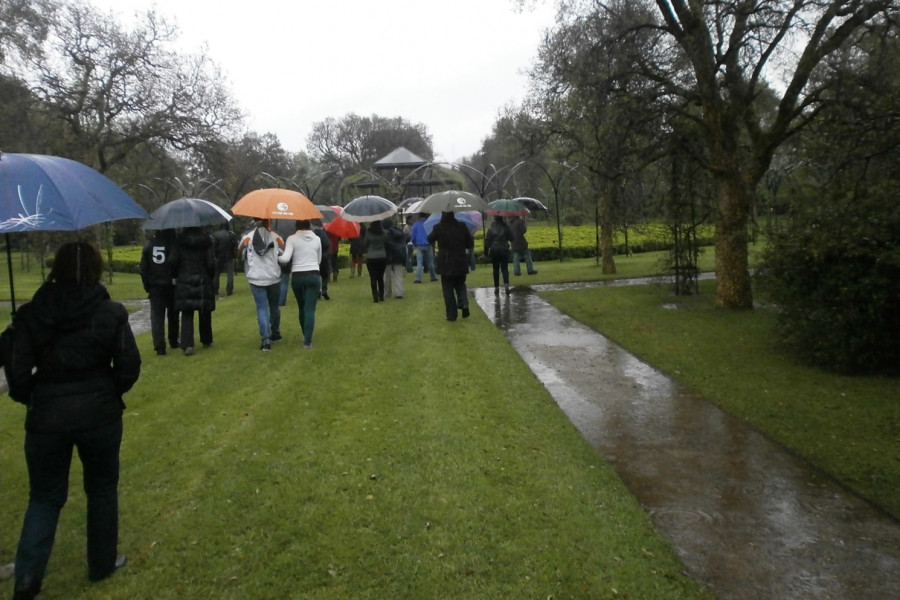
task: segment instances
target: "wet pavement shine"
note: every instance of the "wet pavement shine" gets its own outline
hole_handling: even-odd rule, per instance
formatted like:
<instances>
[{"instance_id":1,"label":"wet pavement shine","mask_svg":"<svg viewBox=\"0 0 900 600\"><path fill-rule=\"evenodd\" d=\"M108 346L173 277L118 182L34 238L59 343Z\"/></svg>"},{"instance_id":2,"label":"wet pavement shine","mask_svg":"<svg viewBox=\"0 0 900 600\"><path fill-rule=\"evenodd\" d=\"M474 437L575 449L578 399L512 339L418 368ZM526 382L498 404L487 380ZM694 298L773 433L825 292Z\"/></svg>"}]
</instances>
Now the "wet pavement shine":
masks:
<instances>
[{"instance_id":1,"label":"wet pavement shine","mask_svg":"<svg viewBox=\"0 0 900 600\"><path fill-rule=\"evenodd\" d=\"M517 287L511 296L494 297L492 289L480 288L472 291L477 304L502 331L583 436L615 469L683 561L690 576L704 583L719 600L900 600L900 523L736 418L729 415L541 299L535 290L562 289L566 286Z\"/></svg>"}]
</instances>

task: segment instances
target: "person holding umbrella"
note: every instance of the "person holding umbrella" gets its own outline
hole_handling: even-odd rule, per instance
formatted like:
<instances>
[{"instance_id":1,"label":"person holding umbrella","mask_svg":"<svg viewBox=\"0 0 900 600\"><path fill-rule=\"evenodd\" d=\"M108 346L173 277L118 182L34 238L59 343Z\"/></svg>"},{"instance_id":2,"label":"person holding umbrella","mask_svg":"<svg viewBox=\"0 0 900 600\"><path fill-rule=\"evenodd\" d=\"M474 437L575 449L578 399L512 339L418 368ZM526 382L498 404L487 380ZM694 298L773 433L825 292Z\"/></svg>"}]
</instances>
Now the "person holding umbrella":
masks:
<instances>
[{"instance_id":1,"label":"person holding umbrella","mask_svg":"<svg viewBox=\"0 0 900 600\"><path fill-rule=\"evenodd\" d=\"M269 229L269 221L265 219L256 219L254 228L243 236L239 243L238 250L245 266L245 274L256 306L258 327L261 340L260 351L267 352L271 350L271 344L282 339L280 331L280 291L283 274L277 258L284 252L285 243L279 234Z\"/></svg>"},{"instance_id":2,"label":"person holding umbrella","mask_svg":"<svg viewBox=\"0 0 900 600\"><path fill-rule=\"evenodd\" d=\"M180 346L185 356L194 355L194 312L198 313L200 341L205 348L213 345L212 314L216 306L216 297L213 287L213 278L215 274L215 257L212 237L200 227L186 227L179 236L173 259L173 269L175 276L175 307L181 314Z\"/></svg>"},{"instance_id":3,"label":"person holding umbrella","mask_svg":"<svg viewBox=\"0 0 900 600\"><path fill-rule=\"evenodd\" d=\"M511 245L514 276L521 276L521 270L520 263L524 260L526 267L526 271L529 275L538 274L533 266L532 257L528 246L528 242L526 238L527 224L521 216L512 216L508 225L513 235Z\"/></svg>"},{"instance_id":4,"label":"person holding umbrella","mask_svg":"<svg viewBox=\"0 0 900 600\"><path fill-rule=\"evenodd\" d=\"M314 330L316 305L321 291L321 275L319 270L323 255L320 238L312 231L310 220L297 220L296 225L296 232L287 239L284 252L279 259L279 263L291 265L291 286L298 304L300 328L303 334L303 349L312 349L312 338Z\"/></svg>"},{"instance_id":5,"label":"person holding umbrella","mask_svg":"<svg viewBox=\"0 0 900 600\"><path fill-rule=\"evenodd\" d=\"M174 297L174 276L172 261L176 240L175 229L159 229L143 247L140 265L140 273L144 289L148 294L150 305L151 335L154 349L158 356L166 355L166 336L171 348L177 348L179 344L179 313L175 310ZM166 333L166 323L169 329Z\"/></svg>"},{"instance_id":6,"label":"person holding umbrella","mask_svg":"<svg viewBox=\"0 0 900 600\"><path fill-rule=\"evenodd\" d=\"M425 227L425 222L429 215L426 213L420 213L416 222L412 225L411 232L411 242L415 246L416 258L416 275L414 283L422 283L423 267L427 270L430 276L431 281L437 281L434 262L434 250L432 245L428 241L428 233Z\"/></svg>"},{"instance_id":7,"label":"person holding umbrella","mask_svg":"<svg viewBox=\"0 0 900 600\"><path fill-rule=\"evenodd\" d=\"M437 262L437 271L440 275L447 321L456 321L459 308L464 319L470 315L466 282L469 266L468 252L474 251L474 238L466 225L456 219L453 211L442 211L441 218L427 237L429 244L436 244L438 249Z\"/></svg>"},{"instance_id":8,"label":"person holding umbrella","mask_svg":"<svg viewBox=\"0 0 900 600\"><path fill-rule=\"evenodd\" d=\"M484 242L485 254L491 259L494 288L494 294L499 296L499 285L500 275L502 275L506 295L510 295L508 262L510 257L510 243L513 237L510 227L506 223L504 217L498 215L494 217L494 221L488 229L485 235Z\"/></svg>"},{"instance_id":9,"label":"person holding umbrella","mask_svg":"<svg viewBox=\"0 0 900 600\"><path fill-rule=\"evenodd\" d=\"M124 396L139 379L142 360L123 304L111 300L108 292L100 282L103 271L101 254L88 242L70 242L58 248L50 274L31 301L18 309L12 324L13 345L4 368L11 398L27 406L24 449L29 478L29 497L15 559L14 599L32 599L40 592L54 542L60 512L67 500L71 455L75 448L82 464L83 487L87 498L87 568L90 581L104 580L126 564L128 558L118 554L118 489Z\"/></svg>"},{"instance_id":10,"label":"person holding umbrella","mask_svg":"<svg viewBox=\"0 0 900 600\"><path fill-rule=\"evenodd\" d=\"M366 256L366 265L370 280L370 284L373 297L375 303L384 301L385 293L384 276L388 261L386 245L386 235L381 221L373 221L367 231L364 244L364 252Z\"/></svg>"}]
</instances>

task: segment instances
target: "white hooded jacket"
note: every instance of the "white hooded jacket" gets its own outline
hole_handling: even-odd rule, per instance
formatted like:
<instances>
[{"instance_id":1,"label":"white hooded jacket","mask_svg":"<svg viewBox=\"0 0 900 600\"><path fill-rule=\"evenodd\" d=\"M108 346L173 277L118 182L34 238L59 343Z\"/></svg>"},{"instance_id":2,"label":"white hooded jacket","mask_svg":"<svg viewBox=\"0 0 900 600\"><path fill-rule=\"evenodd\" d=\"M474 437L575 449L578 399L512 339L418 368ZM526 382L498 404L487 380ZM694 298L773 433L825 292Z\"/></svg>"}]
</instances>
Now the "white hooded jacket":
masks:
<instances>
[{"instance_id":1,"label":"white hooded jacket","mask_svg":"<svg viewBox=\"0 0 900 600\"><path fill-rule=\"evenodd\" d=\"M267 287L280 282L282 275L278 260L284 249L284 242L278 234L263 227L258 227L243 236L239 245L239 251L244 262L246 278L249 283L256 286Z\"/></svg>"}]
</instances>

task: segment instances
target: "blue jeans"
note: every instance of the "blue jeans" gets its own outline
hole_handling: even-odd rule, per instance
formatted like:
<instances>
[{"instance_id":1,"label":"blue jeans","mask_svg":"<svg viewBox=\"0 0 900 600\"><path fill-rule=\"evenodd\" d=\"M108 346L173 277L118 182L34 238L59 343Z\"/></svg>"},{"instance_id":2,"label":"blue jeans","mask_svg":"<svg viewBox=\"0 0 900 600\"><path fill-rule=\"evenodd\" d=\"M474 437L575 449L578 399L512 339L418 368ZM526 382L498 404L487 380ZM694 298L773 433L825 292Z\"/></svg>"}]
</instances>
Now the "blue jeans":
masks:
<instances>
[{"instance_id":1,"label":"blue jeans","mask_svg":"<svg viewBox=\"0 0 900 600\"><path fill-rule=\"evenodd\" d=\"M524 259L526 266L526 270L528 274L533 274L535 271L533 266L531 254L529 248L522 251L513 251L513 273L517 276L521 275L520 261Z\"/></svg>"},{"instance_id":2,"label":"blue jeans","mask_svg":"<svg viewBox=\"0 0 900 600\"><path fill-rule=\"evenodd\" d=\"M437 279L434 263L434 248L429 244L424 245L416 245L416 260L417 264L416 273L416 281L422 282L423 267L428 270L431 280L434 281Z\"/></svg>"},{"instance_id":3,"label":"blue jeans","mask_svg":"<svg viewBox=\"0 0 900 600\"><path fill-rule=\"evenodd\" d=\"M83 469L83 485L87 499L87 558L89 577L94 580L103 578L114 572L117 553L118 531L118 506L119 454L123 428L121 418L111 423L87 430L57 433L26 433L24 446L30 485L29 501L17 550L15 570L16 589L39 591L53 547L60 512L67 500L69 477L73 448L77 448Z\"/></svg>"},{"instance_id":4,"label":"blue jeans","mask_svg":"<svg viewBox=\"0 0 900 600\"><path fill-rule=\"evenodd\" d=\"M251 293L255 301L257 312L257 318L260 336L264 342L280 336L280 319L281 319L279 302L280 290L280 283L276 283L268 286L258 286L250 283Z\"/></svg>"},{"instance_id":5,"label":"blue jeans","mask_svg":"<svg viewBox=\"0 0 900 600\"><path fill-rule=\"evenodd\" d=\"M321 276L316 273L293 273L291 279L291 286L298 305L299 313L299 320L305 346L311 345L315 322L315 311L321 288Z\"/></svg>"},{"instance_id":6,"label":"blue jeans","mask_svg":"<svg viewBox=\"0 0 900 600\"><path fill-rule=\"evenodd\" d=\"M279 284L279 306L286 306L287 300L288 292L291 287L291 273L283 274Z\"/></svg>"}]
</instances>

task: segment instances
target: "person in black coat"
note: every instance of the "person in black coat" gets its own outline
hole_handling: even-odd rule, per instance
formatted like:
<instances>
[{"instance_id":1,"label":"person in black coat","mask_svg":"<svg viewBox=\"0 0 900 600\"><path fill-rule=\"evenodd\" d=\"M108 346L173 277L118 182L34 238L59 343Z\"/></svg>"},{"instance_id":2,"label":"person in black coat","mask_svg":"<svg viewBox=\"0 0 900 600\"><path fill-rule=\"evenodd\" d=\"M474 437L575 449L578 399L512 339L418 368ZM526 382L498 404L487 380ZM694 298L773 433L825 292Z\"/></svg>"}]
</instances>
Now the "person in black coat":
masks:
<instances>
[{"instance_id":1,"label":"person in black coat","mask_svg":"<svg viewBox=\"0 0 900 600\"><path fill-rule=\"evenodd\" d=\"M175 277L175 309L181 313L181 334L180 345L185 355L189 356L194 354L194 311L198 313L198 324L200 340L204 347L213 345L212 314L216 305L216 297L213 284L215 272L215 258L213 241L211 236L198 227L184 228L178 239L173 259L173 266Z\"/></svg>"},{"instance_id":2,"label":"person in black coat","mask_svg":"<svg viewBox=\"0 0 900 600\"><path fill-rule=\"evenodd\" d=\"M508 264L510 256L510 244L513 238L512 231L502 216L495 216L494 221L488 229L484 237L485 254L491 259L494 288L494 294L499 295L499 284L501 273L506 295L510 294Z\"/></svg>"},{"instance_id":3,"label":"person in black coat","mask_svg":"<svg viewBox=\"0 0 900 600\"><path fill-rule=\"evenodd\" d=\"M66 502L72 451L76 448L83 467L83 485L87 498L87 569L91 581L103 580L127 562L124 556L118 556L118 505L119 453L122 436L123 395L132 388L140 375L141 357L123 305L110 299L107 289L100 283L103 261L97 249L84 241L64 244L57 252L47 281L38 289L33 298L16 312L11 327L11 348L4 367L11 398L28 406L24 449L30 483L29 499L16 554L14 600L31 599L40 591L54 541L60 511Z\"/></svg>"},{"instance_id":4,"label":"person in black coat","mask_svg":"<svg viewBox=\"0 0 900 600\"><path fill-rule=\"evenodd\" d=\"M470 315L466 283L466 279L469 269L468 253L474 249L474 239L467 226L456 219L454 212L442 212L441 218L434 226L431 233L426 237L429 243L437 246L436 270L440 274L447 321L457 321L458 309L462 311L463 319Z\"/></svg>"},{"instance_id":5,"label":"person in black coat","mask_svg":"<svg viewBox=\"0 0 900 600\"><path fill-rule=\"evenodd\" d=\"M174 277L172 262L176 239L174 230L158 230L143 248L140 265L140 273L144 289L148 294L150 305L151 335L154 349L159 356L166 355L166 337L171 348L177 348L179 343L179 314L174 305ZM168 325L168 336L166 336L166 324Z\"/></svg>"},{"instance_id":6,"label":"person in black coat","mask_svg":"<svg viewBox=\"0 0 900 600\"><path fill-rule=\"evenodd\" d=\"M220 291L220 284L221 274L224 272L226 276L226 296L232 296L234 288L235 262L236 254L239 238L236 233L231 230L229 224L225 224L211 234L213 238L216 261L216 271L213 280L214 293L218 296Z\"/></svg>"}]
</instances>

